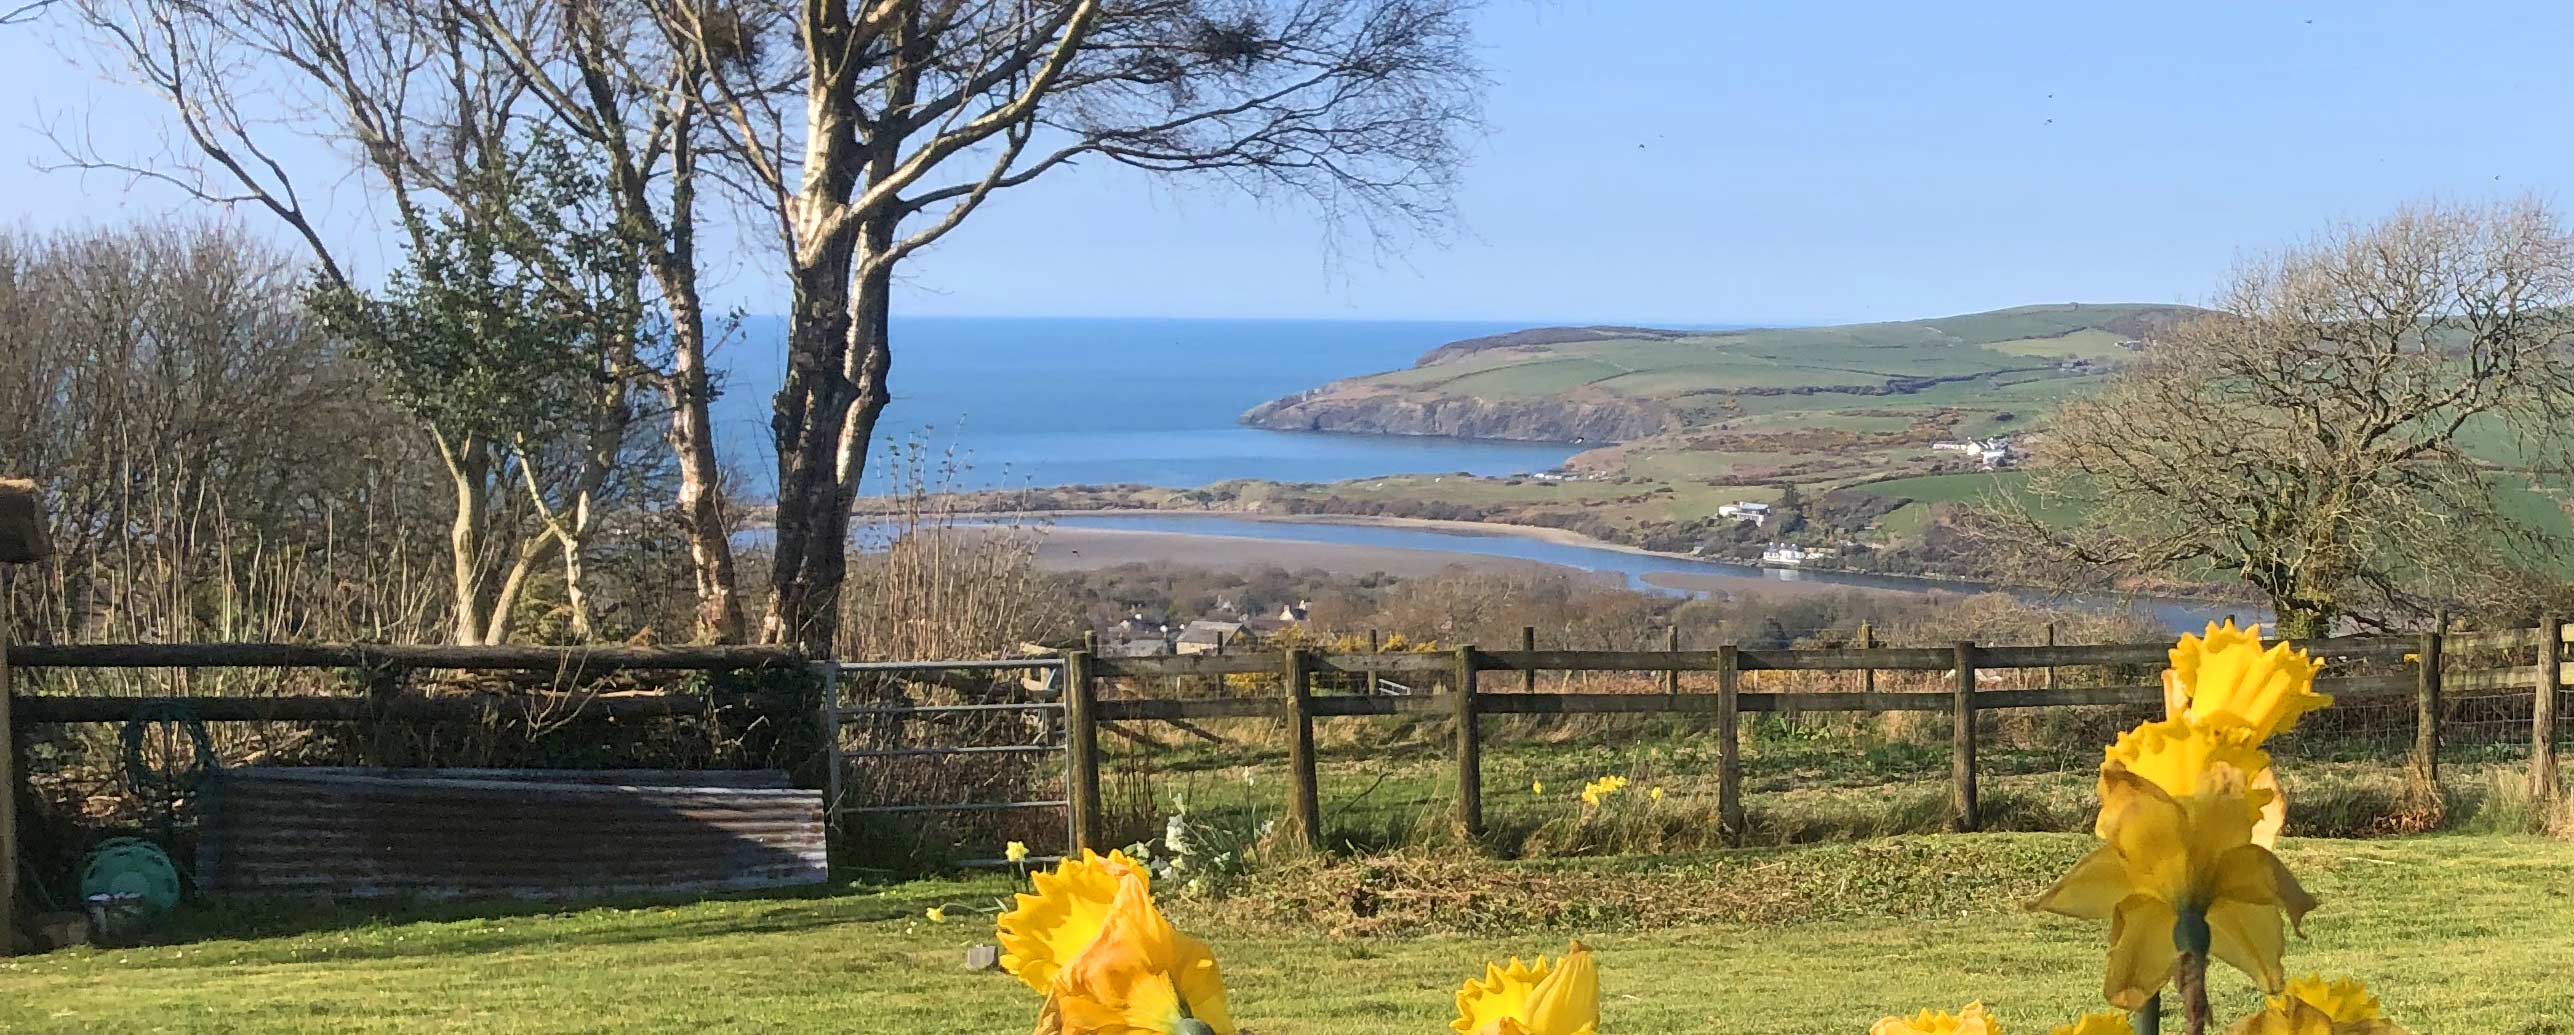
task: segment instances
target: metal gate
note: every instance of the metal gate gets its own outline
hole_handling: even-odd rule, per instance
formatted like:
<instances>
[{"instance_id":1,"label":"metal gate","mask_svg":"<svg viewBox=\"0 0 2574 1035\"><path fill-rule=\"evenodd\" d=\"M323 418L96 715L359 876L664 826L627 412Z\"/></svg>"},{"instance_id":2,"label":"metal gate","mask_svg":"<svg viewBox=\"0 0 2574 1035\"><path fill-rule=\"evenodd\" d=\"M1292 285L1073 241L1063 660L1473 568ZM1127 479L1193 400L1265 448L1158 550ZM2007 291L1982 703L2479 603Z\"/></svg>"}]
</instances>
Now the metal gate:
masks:
<instances>
[{"instance_id":1,"label":"metal gate","mask_svg":"<svg viewBox=\"0 0 2574 1035\"><path fill-rule=\"evenodd\" d=\"M1058 820L1046 826L1052 845L1027 837L1030 863L1053 862L1074 844L1068 801L1061 791L1066 751L1062 658L822 663L823 715L827 753L826 817L834 844L870 817L996 817L1005 820L980 826L1005 829L1028 825L1007 818L1053 813ZM965 866L1010 866L995 844L989 856L969 855L956 861ZM1056 793L1036 793L1051 774ZM994 677L1021 676L1015 683Z\"/></svg>"}]
</instances>

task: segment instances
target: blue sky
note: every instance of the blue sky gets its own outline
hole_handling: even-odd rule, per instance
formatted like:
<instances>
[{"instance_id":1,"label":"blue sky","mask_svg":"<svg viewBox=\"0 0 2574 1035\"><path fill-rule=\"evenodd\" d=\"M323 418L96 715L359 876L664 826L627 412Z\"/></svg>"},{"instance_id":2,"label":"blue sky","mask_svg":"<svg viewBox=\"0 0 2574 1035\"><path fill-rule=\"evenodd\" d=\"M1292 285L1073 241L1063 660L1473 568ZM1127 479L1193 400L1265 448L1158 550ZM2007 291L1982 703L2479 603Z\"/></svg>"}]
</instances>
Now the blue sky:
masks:
<instances>
[{"instance_id":1,"label":"blue sky","mask_svg":"<svg viewBox=\"0 0 2574 1035\"><path fill-rule=\"evenodd\" d=\"M908 269L901 309L910 314L1225 316L1815 323L1924 316L2046 301L2200 301L2239 256L2422 197L2474 201L2531 191L2561 202L2574 168L2574 80L2561 55L2574 30L2574 5L2540 4L1773 4L1495 0L1479 30L1494 85L1448 239L1380 257L1361 242L1331 242L1311 212L1109 168L1071 169L1000 199ZM0 189L11 219L37 228L181 208L168 191L28 167L51 152L41 126L80 121L104 144L151 145L158 112L57 56L60 33L0 28L0 145ZM775 311L784 292L759 256L746 248L722 264L717 295L752 311ZM349 187L336 198L346 226L364 225L364 201Z\"/></svg>"}]
</instances>

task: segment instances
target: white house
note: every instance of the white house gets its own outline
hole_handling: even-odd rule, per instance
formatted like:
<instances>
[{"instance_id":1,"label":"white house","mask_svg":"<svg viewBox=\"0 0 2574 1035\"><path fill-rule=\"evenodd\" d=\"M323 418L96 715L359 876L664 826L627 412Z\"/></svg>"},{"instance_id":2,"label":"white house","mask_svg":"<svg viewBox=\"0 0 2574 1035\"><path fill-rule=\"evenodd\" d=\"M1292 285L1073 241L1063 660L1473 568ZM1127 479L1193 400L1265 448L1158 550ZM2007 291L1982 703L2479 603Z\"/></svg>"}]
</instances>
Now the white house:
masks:
<instances>
[{"instance_id":1,"label":"white house","mask_svg":"<svg viewBox=\"0 0 2574 1035\"><path fill-rule=\"evenodd\" d=\"M1759 526L1764 525L1770 513L1771 507L1766 503L1747 501L1739 501L1734 503L1721 505L1717 509L1717 515L1721 518L1729 518Z\"/></svg>"}]
</instances>

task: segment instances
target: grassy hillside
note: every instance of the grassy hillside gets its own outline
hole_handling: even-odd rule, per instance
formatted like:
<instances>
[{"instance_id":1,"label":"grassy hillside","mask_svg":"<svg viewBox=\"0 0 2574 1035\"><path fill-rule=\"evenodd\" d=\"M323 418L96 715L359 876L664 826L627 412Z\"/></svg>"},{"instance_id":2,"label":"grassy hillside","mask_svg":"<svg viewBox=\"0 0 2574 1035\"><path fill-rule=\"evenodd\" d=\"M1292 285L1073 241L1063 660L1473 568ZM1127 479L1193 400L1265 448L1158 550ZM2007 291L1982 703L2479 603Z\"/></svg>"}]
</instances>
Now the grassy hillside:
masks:
<instances>
[{"instance_id":1,"label":"grassy hillside","mask_svg":"<svg viewBox=\"0 0 2574 1035\"><path fill-rule=\"evenodd\" d=\"M1631 399L1681 404L1685 410L1721 417L1723 397L1777 393L1912 394L1918 381L1991 381L1997 386L2058 378L2061 360L2115 361L2128 353L2121 345L2193 311L2168 305L2068 305L2026 307L1939 319L1808 328L1780 328L1706 333L1607 331L1608 337L1469 349L1443 347L1414 368L1345 381L1339 387L1467 396L1489 400L1534 400L1583 391Z\"/></svg>"},{"instance_id":2,"label":"grassy hillside","mask_svg":"<svg viewBox=\"0 0 2574 1035\"><path fill-rule=\"evenodd\" d=\"M2133 353L2129 345L2200 313L2187 307L2135 304L2057 304L1931 319L1836 326L1695 332L1623 328L1549 328L1453 343L1432 351L1410 368L1342 381L1256 409L1245 420L1278 428L1612 441L1575 458L1586 489L1569 493L1561 483L1491 481L1477 489L1475 503L1497 519L1559 524L1638 541L1659 524L1704 519L1722 502L1775 499L1789 485L1811 497L1851 488L1895 500L1899 509L1877 520L1877 532L1899 540L1918 533L1934 503L1964 499L1993 483L1968 456L1931 449L1934 443L2035 431L2060 402L2089 392ZM1454 498L1461 486L1388 479L1326 488L1327 493L1376 499L1416 492Z\"/></svg>"}]
</instances>

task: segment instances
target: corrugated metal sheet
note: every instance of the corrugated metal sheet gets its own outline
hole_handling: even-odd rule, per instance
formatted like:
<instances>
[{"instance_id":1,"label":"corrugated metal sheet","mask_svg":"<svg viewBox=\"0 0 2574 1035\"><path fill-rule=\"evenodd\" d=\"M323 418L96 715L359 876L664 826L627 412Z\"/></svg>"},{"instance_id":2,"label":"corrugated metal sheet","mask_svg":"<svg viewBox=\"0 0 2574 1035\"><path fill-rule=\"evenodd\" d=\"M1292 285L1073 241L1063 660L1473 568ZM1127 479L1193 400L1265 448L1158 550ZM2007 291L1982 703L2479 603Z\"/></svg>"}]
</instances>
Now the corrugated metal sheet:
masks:
<instances>
[{"instance_id":1,"label":"corrugated metal sheet","mask_svg":"<svg viewBox=\"0 0 2574 1035\"><path fill-rule=\"evenodd\" d=\"M198 870L206 892L213 896L446 897L470 896L568 898L634 892L744 889L817 883L828 878L822 793L786 788L784 774L490 770L375 770L277 767L221 770L210 783Z\"/></svg>"}]
</instances>

